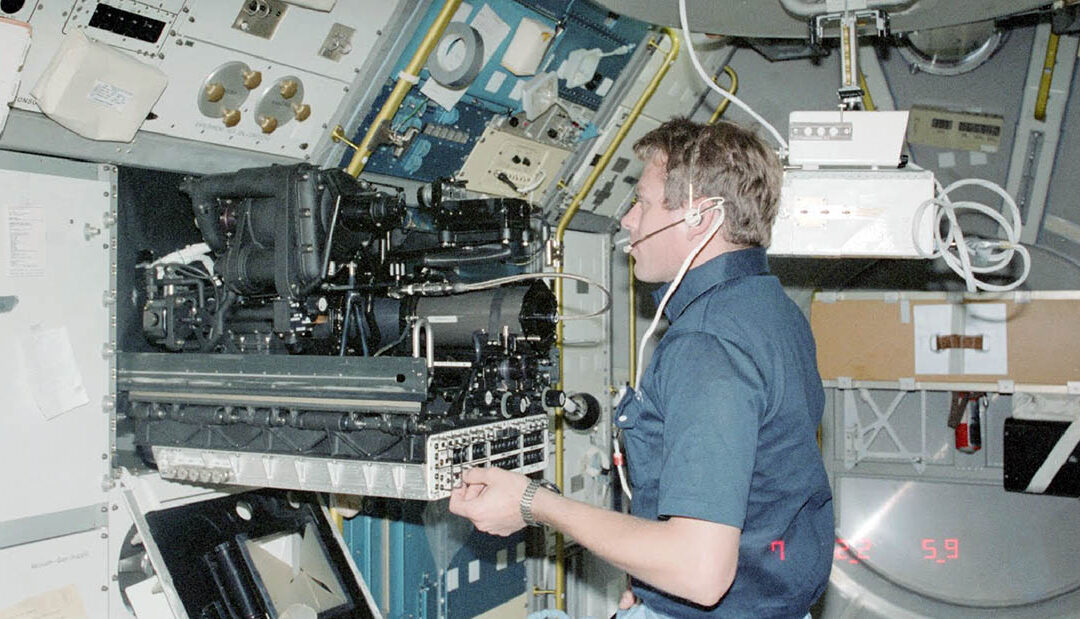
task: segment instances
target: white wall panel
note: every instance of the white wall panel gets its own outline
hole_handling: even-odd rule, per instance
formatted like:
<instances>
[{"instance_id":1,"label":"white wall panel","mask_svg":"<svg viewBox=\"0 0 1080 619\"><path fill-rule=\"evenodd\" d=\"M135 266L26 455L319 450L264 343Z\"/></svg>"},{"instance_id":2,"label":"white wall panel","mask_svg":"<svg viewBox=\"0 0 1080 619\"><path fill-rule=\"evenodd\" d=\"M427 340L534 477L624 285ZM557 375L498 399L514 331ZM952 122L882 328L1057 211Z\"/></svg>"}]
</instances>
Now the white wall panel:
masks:
<instances>
[{"instance_id":1,"label":"white wall panel","mask_svg":"<svg viewBox=\"0 0 1080 619\"><path fill-rule=\"evenodd\" d=\"M109 392L109 361L102 355L109 340L108 311L103 300L109 279L109 236L101 232L103 217L111 206L112 184L108 179L80 178L0 169L0 295L8 298L9 311L0 314L0 416L4 430L0 435L0 466L5 470L4 495L0 505L0 522L83 507L105 501L101 483L109 468L109 418L101 405ZM70 387L72 381L80 382L85 392L84 403L54 417L42 395ZM73 362L74 372L63 382L65 360ZM96 172L97 166L85 166L85 170Z\"/></svg>"}]
</instances>

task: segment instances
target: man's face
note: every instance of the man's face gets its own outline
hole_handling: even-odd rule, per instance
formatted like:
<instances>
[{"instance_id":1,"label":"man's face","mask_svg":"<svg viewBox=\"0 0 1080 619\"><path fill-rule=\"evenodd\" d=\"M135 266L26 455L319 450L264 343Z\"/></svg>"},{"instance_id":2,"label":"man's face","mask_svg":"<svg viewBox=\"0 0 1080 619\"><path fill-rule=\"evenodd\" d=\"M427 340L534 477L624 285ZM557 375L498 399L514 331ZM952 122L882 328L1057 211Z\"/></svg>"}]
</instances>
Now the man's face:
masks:
<instances>
[{"instance_id":1,"label":"man's face","mask_svg":"<svg viewBox=\"0 0 1080 619\"><path fill-rule=\"evenodd\" d=\"M621 226L630 232L631 242L636 242L649 234L683 218L685 208L667 209L664 204L665 160L661 155L654 155L647 163L637 185L637 201L621 220ZM686 245L686 231L684 226L677 225L654 236L633 247L631 254L635 260L635 275L640 281L653 283L673 281L689 249Z\"/></svg>"}]
</instances>

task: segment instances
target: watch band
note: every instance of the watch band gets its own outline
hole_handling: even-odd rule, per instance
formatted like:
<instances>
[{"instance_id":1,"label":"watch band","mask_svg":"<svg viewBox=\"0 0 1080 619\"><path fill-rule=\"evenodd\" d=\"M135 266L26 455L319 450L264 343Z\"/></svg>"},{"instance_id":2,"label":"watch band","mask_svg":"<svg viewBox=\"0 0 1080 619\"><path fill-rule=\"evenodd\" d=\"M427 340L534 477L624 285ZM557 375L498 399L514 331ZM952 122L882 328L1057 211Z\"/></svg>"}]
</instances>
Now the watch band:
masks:
<instances>
[{"instance_id":1,"label":"watch band","mask_svg":"<svg viewBox=\"0 0 1080 619\"><path fill-rule=\"evenodd\" d=\"M519 503L520 513L523 520L527 526L533 527L542 526L534 518L532 512L532 503L538 489L542 487L557 494L562 494L557 485L549 481L540 479L531 479L522 496Z\"/></svg>"}]
</instances>

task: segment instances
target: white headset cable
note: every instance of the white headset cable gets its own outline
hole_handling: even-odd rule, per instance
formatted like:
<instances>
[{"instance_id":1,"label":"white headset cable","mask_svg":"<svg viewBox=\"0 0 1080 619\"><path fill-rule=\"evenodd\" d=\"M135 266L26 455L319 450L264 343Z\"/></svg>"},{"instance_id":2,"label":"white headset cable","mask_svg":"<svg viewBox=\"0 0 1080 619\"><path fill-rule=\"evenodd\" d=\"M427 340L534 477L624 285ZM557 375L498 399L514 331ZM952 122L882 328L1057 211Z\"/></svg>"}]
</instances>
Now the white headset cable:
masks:
<instances>
[{"instance_id":1,"label":"white headset cable","mask_svg":"<svg viewBox=\"0 0 1080 619\"><path fill-rule=\"evenodd\" d=\"M695 52L688 23L686 7L686 0L679 0L679 10L680 22L683 34L693 66L702 79L710 88L741 108L771 133L780 146L780 157L783 160L787 158L788 144L776 128L740 99L733 94L719 87L710 77L703 68Z\"/></svg>"},{"instance_id":2,"label":"white headset cable","mask_svg":"<svg viewBox=\"0 0 1080 619\"><path fill-rule=\"evenodd\" d=\"M725 212L722 205L724 198L718 196L704 199L710 202L719 202L719 208L713 207L719 212L703 239L686 258L683 262L674 280L662 298L659 304L653 319L645 333L639 346L638 359L643 359L645 347L657 328L665 307L688 271L692 262L714 236L724 222ZM640 386L640 382L645 366L639 362L634 384Z\"/></svg>"},{"instance_id":3,"label":"white headset cable","mask_svg":"<svg viewBox=\"0 0 1080 619\"><path fill-rule=\"evenodd\" d=\"M718 212L704 237L682 263L678 272L659 304L653 319L645 333L639 346L638 357L639 361L634 383L639 390L641 386L641 379L645 366L643 362L645 347L657 328L665 307L685 276L694 260L715 235L725 221L724 198L719 196L715 196L702 200L716 205L707 208ZM614 461L617 470L621 487L627 498L632 500L632 493L628 484L618 435L613 440ZM699 207L693 211L700 215L703 210ZM689 224L689 212L686 219ZM692 196L692 185L690 191Z\"/></svg>"}]
</instances>

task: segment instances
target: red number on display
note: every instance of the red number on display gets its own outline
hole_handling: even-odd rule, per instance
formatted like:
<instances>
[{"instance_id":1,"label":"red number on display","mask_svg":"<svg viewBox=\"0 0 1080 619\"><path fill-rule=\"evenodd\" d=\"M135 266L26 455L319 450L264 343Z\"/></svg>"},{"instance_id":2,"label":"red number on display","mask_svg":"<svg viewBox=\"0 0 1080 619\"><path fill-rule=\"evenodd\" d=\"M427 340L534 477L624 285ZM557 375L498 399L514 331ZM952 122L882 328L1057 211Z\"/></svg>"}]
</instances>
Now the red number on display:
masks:
<instances>
[{"instance_id":1,"label":"red number on display","mask_svg":"<svg viewBox=\"0 0 1080 619\"><path fill-rule=\"evenodd\" d=\"M868 560L869 558L867 554L865 554L869 552L871 545L870 539L863 539L859 545L859 547L856 552L856 555L859 560L864 561Z\"/></svg>"},{"instance_id":2,"label":"red number on display","mask_svg":"<svg viewBox=\"0 0 1080 619\"><path fill-rule=\"evenodd\" d=\"M849 546L845 540L841 538L836 538L837 547L834 554L834 559L842 561L847 560L852 560L850 554Z\"/></svg>"},{"instance_id":3,"label":"red number on display","mask_svg":"<svg viewBox=\"0 0 1080 619\"><path fill-rule=\"evenodd\" d=\"M770 545L770 551L775 553L779 550L779 559L784 562L785 558L785 542L782 540L773 540Z\"/></svg>"},{"instance_id":4,"label":"red number on display","mask_svg":"<svg viewBox=\"0 0 1080 619\"><path fill-rule=\"evenodd\" d=\"M869 560L868 553L872 545L870 540L865 538L856 542L851 542L842 538L837 538L836 541L837 546L834 555L834 560L847 561L852 564Z\"/></svg>"},{"instance_id":5,"label":"red number on display","mask_svg":"<svg viewBox=\"0 0 1080 619\"><path fill-rule=\"evenodd\" d=\"M922 549L929 554L924 554L922 558L926 560L937 560L937 550L935 544L935 540L930 538L924 538L922 541Z\"/></svg>"},{"instance_id":6,"label":"red number on display","mask_svg":"<svg viewBox=\"0 0 1080 619\"><path fill-rule=\"evenodd\" d=\"M943 540L944 553L939 554L936 544L936 539L930 538L924 538L922 541L922 548L924 552L923 559L942 564L950 560L954 560L959 558L959 542L958 538L947 538Z\"/></svg>"},{"instance_id":7,"label":"red number on display","mask_svg":"<svg viewBox=\"0 0 1080 619\"><path fill-rule=\"evenodd\" d=\"M948 553L946 557L948 559L959 559L959 542L957 538L948 538L944 540L945 549Z\"/></svg>"}]
</instances>

